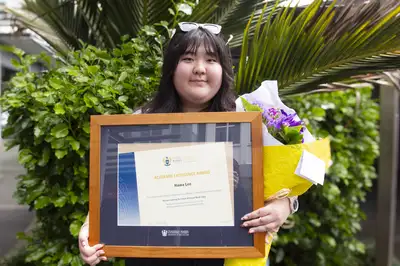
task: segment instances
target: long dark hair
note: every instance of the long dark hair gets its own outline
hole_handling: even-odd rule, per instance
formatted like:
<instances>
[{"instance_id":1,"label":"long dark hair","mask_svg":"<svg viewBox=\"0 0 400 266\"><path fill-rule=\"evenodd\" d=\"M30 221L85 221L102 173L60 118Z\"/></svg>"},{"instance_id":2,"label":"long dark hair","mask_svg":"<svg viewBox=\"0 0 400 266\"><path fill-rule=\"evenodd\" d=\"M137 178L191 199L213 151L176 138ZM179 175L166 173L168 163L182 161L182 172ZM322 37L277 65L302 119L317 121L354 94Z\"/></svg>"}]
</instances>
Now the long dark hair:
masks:
<instances>
[{"instance_id":1,"label":"long dark hair","mask_svg":"<svg viewBox=\"0 0 400 266\"><path fill-rule=\"evenodd\" d=\"M216 35L203 28L198 28L188 32L182 32L178 27L175 34L170 41L165 52L164 57L162 72L159 88L155 96L142 110L143 113L171 113L182 112L182 108L180 99L173 82L173 76L181 56L188 51L196 53L198 47L203 43L207 53L212 53L216 54L218 58L223 70L221 87L216 94L210 101L209 105L204 111L214 112L235 111L235 94L233 90L233 81L234 81L231 56L229 48L225 43L222 34Z\"/></svg>"}]
</instances>

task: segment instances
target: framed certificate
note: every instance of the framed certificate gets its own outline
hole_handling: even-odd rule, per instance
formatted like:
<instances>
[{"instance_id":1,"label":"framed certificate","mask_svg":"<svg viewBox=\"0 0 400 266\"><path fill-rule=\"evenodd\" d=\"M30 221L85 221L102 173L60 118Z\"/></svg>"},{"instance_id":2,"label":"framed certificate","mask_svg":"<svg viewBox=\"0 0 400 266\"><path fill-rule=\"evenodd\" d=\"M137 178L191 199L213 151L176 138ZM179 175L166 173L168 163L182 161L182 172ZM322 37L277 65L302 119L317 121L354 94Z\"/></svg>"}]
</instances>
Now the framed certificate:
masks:
<instances>
[{"instance_id":1,"label":"framed certificate","mask_svg":"<svg viewBox=\"0 0 400 266\"><path fill-rule=\"evenodd\" d=\"M199 113L112 115L91 116L90 157L90 194L89 211L90 245L105 243L104 250L109 257L207 258L256 258L265 256L265 233L249 234L247 229L241 227L241 217L246 214L263 206L262 137L262 126L261 114L257 112L228 112L214 113Z\"/></svg>"}]
</instances>

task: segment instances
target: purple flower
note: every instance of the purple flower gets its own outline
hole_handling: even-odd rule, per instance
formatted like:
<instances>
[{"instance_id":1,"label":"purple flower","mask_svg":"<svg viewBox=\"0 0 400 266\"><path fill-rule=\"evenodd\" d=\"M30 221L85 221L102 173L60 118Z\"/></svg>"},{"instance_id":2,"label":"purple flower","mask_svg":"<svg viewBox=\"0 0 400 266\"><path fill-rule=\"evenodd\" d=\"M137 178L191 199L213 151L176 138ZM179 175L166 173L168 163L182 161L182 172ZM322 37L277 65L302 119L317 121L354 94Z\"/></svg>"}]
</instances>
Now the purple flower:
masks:
<instances>
[{"instance_id":1,"label":"purple flower","mask_svg":"<svg viewBox=\"0 0 400 266\"><path fill-rule=\"evenodd\" d=\"M296 113L290 114L286 113L284 110L276 108L266 108L261 102L256 101L252 104L261 108L263 121L267 128L269 133L284 144L293 143L293 135L286 135L287 130L286 132L285 128L296 127L302 126L298 132L298 136L296 142L301 140L301 143L304 143L304 138L302 137L305 130L305 128L302 121L295 121Z\"/></svg>"}]
</instances>

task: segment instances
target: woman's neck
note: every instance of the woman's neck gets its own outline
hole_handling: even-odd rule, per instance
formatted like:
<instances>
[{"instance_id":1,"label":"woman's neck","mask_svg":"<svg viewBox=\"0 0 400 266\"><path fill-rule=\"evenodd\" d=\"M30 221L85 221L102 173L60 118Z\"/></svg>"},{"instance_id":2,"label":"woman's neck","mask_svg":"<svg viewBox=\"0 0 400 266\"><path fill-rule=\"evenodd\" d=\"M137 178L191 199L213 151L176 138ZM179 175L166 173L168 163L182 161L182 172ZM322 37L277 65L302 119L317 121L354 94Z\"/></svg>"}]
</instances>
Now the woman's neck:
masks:
<instances>
[{"instance_id":1,"label":"woman's neck","mask_svg":"<svg viewBox=\"0 0 400 266\"><path fill-rule=\"evenodd\" d=\"M207 108L208 104L204 104L202 105L183 105L182 107L182 111L185 112L199 112L203 111Z\"/></svg>"}]
</instances>

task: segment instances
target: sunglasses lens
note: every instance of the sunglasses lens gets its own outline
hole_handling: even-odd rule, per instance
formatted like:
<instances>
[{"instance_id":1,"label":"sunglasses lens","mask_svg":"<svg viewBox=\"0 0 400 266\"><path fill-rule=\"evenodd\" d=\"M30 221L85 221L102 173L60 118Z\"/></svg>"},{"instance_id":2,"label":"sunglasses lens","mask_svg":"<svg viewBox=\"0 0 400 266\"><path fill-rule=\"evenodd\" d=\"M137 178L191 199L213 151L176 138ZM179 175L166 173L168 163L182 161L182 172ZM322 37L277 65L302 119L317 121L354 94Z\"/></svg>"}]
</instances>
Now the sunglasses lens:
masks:
<instances>
[{"instance_id":1,"label":"sunglasses lens","mask_svg":"<svg viewBox=\"0 0 400 266\"><path fill-rule=\"evenodd\" d=\"M178 24L180 25L179 26L181 30L181 31L186 32L196 29L199 27L205 28L206 29L212 33L215 34L219 34L221 30L221 26L214 24L199 24L191 22L182 22Z\"/></svg>"},{"instance_id":2,"label":"sunglasses lens","mask_svg":"<svg viewBox=\"0 0 400 266\"><path fill-rule=\"evenodd\" d=\"M180 29L185 32L187 32L197 28L199 26L197 25L198 24L185 22L183 23L178 24L180 25Z\"/></svg>"},{"instance_id":3,"label":"sunglasses lens","mask_svg":"<svg viewBox=\"0 0 400 266\"><path fill-rule=\"evenodd\" d=\"M203 27L208 30L212 33L215 34L219 34L221 29L218 25L209 24L205 24Z\"/></svg>"}]
</instances>

